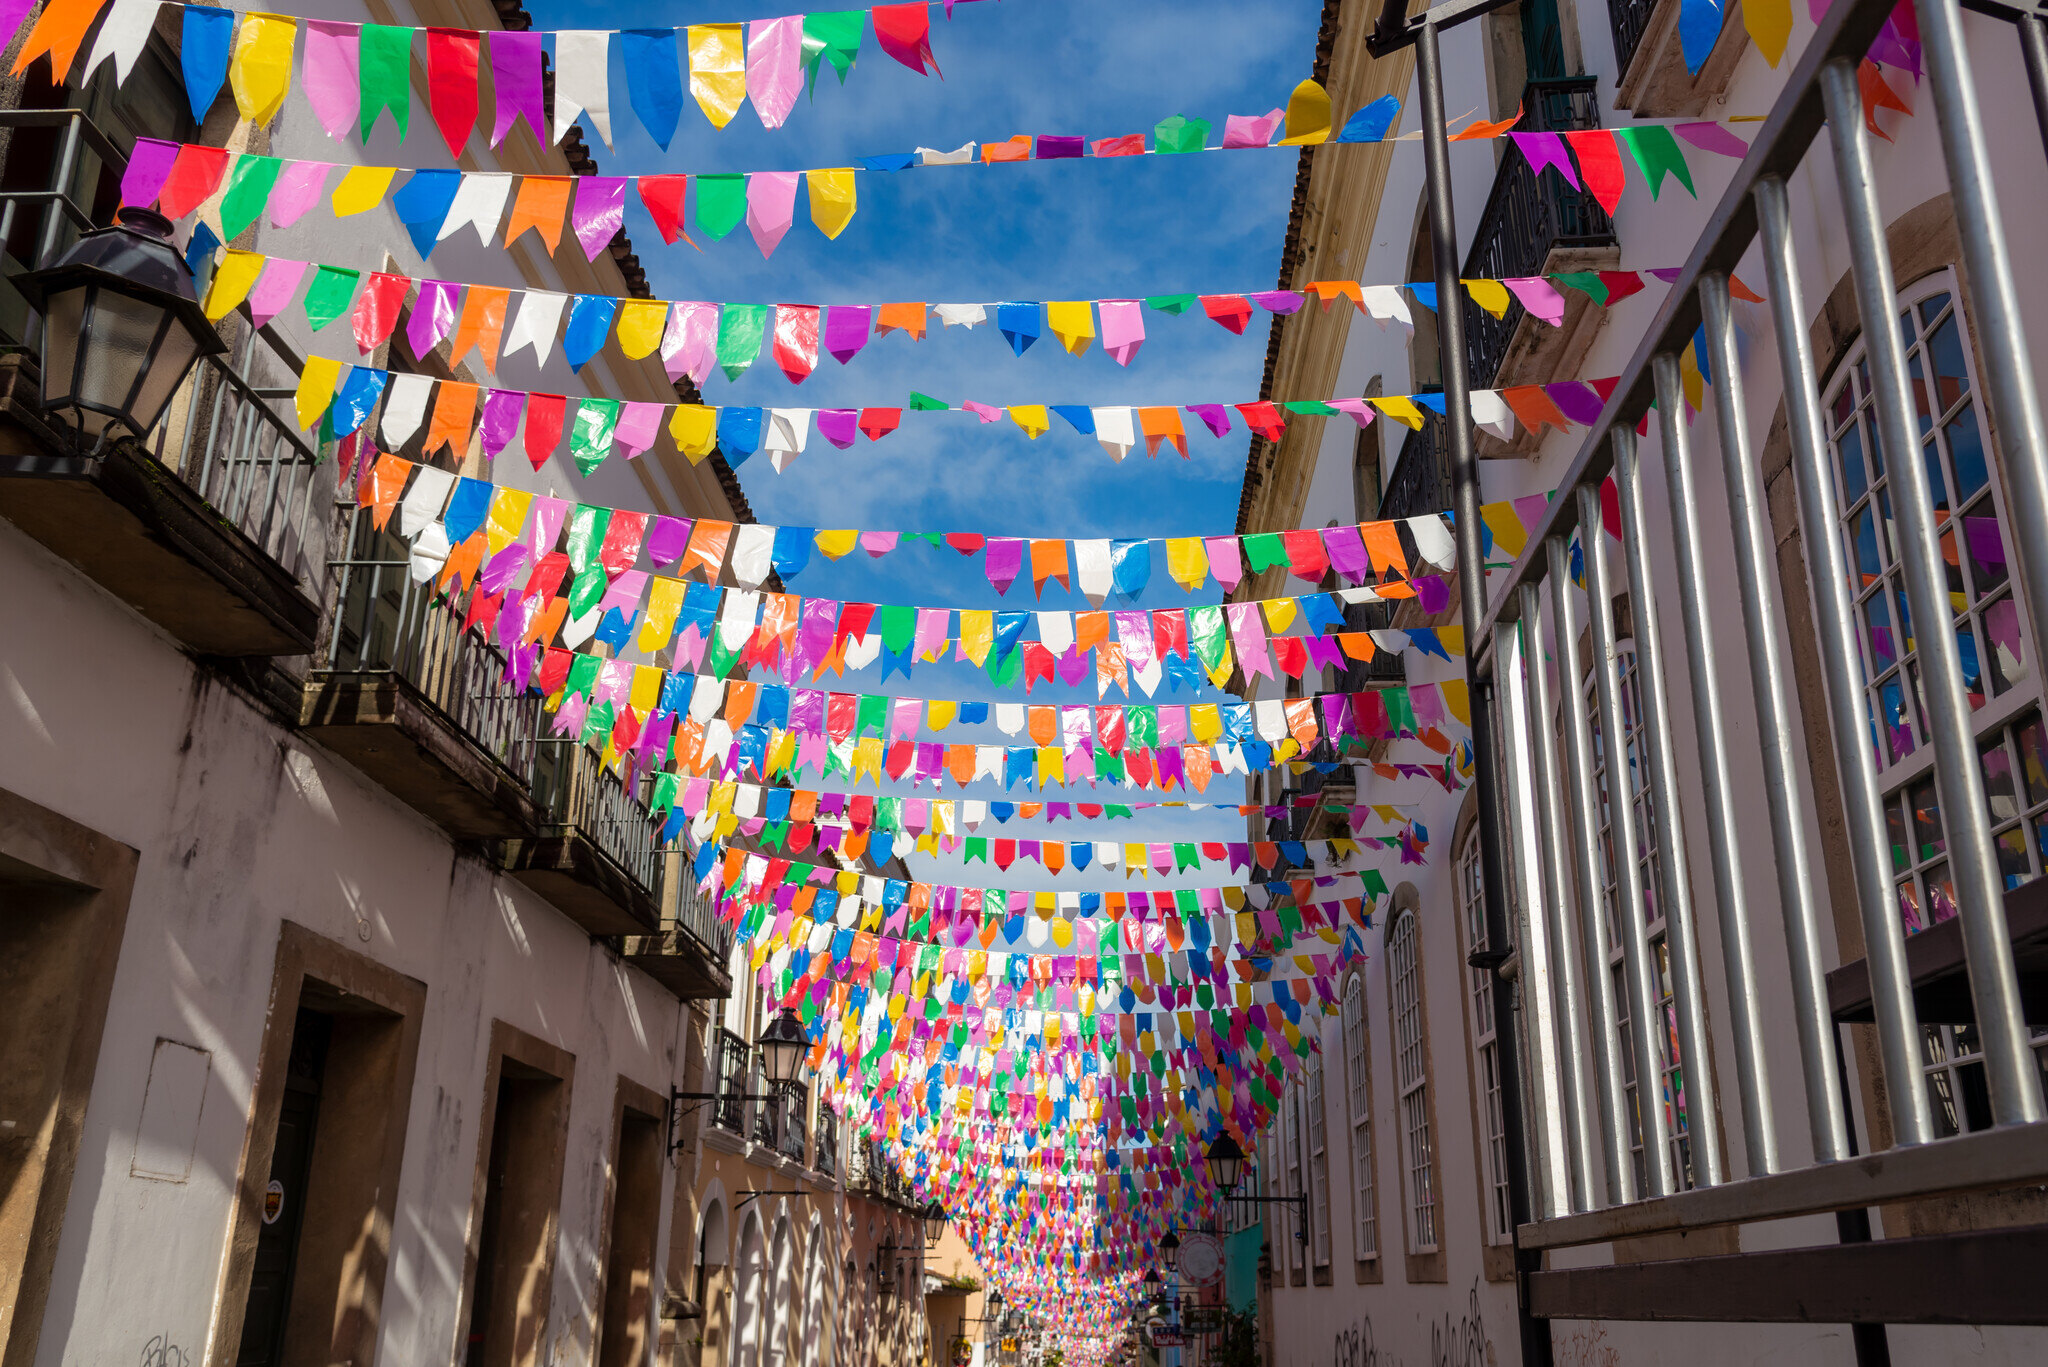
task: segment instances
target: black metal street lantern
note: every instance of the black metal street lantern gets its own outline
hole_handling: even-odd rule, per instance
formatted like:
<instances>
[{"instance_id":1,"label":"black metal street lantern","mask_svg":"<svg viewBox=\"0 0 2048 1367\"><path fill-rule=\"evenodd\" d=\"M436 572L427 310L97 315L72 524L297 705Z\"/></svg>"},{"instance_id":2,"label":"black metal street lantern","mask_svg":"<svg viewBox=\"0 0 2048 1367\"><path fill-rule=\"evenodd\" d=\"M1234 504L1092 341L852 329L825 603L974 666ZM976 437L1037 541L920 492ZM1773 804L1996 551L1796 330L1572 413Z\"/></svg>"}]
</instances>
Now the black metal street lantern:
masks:
<instances>
[{"instance_id":1,"label":"black metal street lantern","mask_svg":"<svg viewBox=\"0 0 2048 1367\"><path fill-rule=\"evenodd\" d=\"M1219 1191L1227 1196L1241 1183L1245 1162L1245 1155L1235 1139L1227 1132L1221 1132L1208 1148L1205 1161L1213 1182Z\"/></svg>"},{"instance_id":2,"label":"black metal street lantern","mask_svg":"<svg viewBox=\"0 0 2048 1367\"><path fill-rule=\"evenodd\" d=\"M762 1059L765 1076L773 1084L785 1084L795 1080L803 1058L810 1048L803 1024L793 1010L784 1007L756 1040Z\"/></svg>"},{"instance_id":3,"label":"black metal street lantern","mask_svg":"<svg viewBox=\"0 0 2048 1367\"><path fill-rule=\"evenodd\" d=\"M948 1216L942 1205L934 1198L924 1209L920 1215L926 1249L935 1248L943 1236L948 1220Z\"/></svg>"},{"instance_id":4,"label":"black metal street lantern","mask_svg":"<svg viewBox=\"0 0 2048 1367\"><path fill-rule=\"evenodd\" d=\"M1153 1268L1148 1270L1144 1280L1145 1290L1148 1297L1156 1295L1160 1290L1162 1279L1157 1269Z\"/></svg>"},{"instance_id":5,"label":"black metal street lantern","mask_svg":"<svg viewBox=\"0 0 2048 1367\"><path fill-rule=\"evenodd\" d=\"M1175 1232L1169 1231L1161 1242L1160 1247L1161 1252L1170 1258L1174 1258L1181 1246L1181 1242Z\"/></svg>"},{"instance_id":6,"label":"black metal street lantern","mask_svg":"<svg viewBox=\"0 0 2048 1367\"><path fill-rule=\"evenodd\" d=\"M155 210L129 205L118 213L116 226L86 234L51 266L16 277L15 285L44 320L41 403L45 409L68 411L80 436L100 441L115 426L140 436L152 429L199 357L228 350L196 301L191 275L170 239L171 222Z\"/></svg>"}]
</instances>

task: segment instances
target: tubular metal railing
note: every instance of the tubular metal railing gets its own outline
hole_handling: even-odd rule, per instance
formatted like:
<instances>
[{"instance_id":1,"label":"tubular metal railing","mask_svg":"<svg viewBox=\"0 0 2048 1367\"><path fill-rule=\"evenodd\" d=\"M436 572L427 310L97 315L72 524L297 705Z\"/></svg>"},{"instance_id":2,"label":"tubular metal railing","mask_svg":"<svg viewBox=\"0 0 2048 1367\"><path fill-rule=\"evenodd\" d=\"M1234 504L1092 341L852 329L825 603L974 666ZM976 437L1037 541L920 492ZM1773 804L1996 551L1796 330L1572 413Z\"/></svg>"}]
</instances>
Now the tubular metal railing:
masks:
<instances>
[{"instance_id":1,"label":"tubular metal railing","mask_svg":"<svg viewBox=\"0 0 2048 1367\"><path fill-rule=\"evenodd\" d=\"M336 594L332 623L323 652L316 656L315 675L388 674L408 685L524 785L532 786L538 742L545 718L540 695L520 689L506 679L506 656L477 628L465 628L463 616L451 600L436 593L433 581L415 581L405 546L394 537L377 530L365 509L348 513L350 556L334 562Z\"/></svg>"},{"instance_id":2,"label":"tubular metal railing","mask_svg":"<svg viewBox=\"0 0 2048 1367\"><path fill-rule=\"evenodd\" d=\"M1818 26L1658 315L1511 570L1493 581L1487 614L1472 633L1479 695L1501 726L1498 790L1504 794L1519 949L1535 1221L1518 1231L1525 1252L1687 1227L1856 1210L1888 1200L2048 1179L2041 1073L2021 1000L1958 635L1924 627L1912 639L1992 1129L1937 1140L1865 688L1863 654L1787 189L1825 130L1827 147L1801 191L1822 196L1830 171L1863 330L1872 418L1885 453L1917 453L1922 437L1875 182L1856 69L1892 8L1890 0L1837 0ZM1769 516L1729 294L1731 268L1759 245L1785 391L1784 414L1825 707L1842 799L1841 827L1861 922L1893 1151L1852 1170L1840 1162L1855 1152L1824 971L1831 928L1799 800L1802 754ZM1919 24L1983 370L1978 381L1998 447L2020 596L2033 623L2048 622L2048 450L1955 0L1924 0ZM1941 538L1954 535L1922 460L1888 458L1894 548L1912 621L1946 624L1954 617ZM1775 932L1784 942L1811 1165L1778 1121L1770 1072L1793 1055L1767 1056L1757 945ZM1702 859L1725 968L1729 1049L1713 1054L1690 865ZM1745 728L1725 724L1724 679L1743 672L1755 707L1762 784L1737 791L1730 765ZM1708 570L1696 479L1720 465L1732 521L1733 569ZM1699 331L1719 450L1693 450L1678 357ZM1654 403L1669 520L1646 509L1635 428ZM1685 829L1679 746L1689 741L1701 775L1706 832ZM1721 1151L1716 1078L1731 1076L1741 1115L1740 1155ZM1717 638L1707 605L1731 592L1742 611L1744 641ZM1633 689L1618 663L1616 598L1625 595L1635 655ZM1653 586L1650 545L1669 541L1676 563L1675 593ZM1673 708L1664 652L1681 641L1689 708ZM1656 1099L1662 1052L1684 1058L1683 1095ZM1603 530L1601 484L1611 473L1619 495L1619 545ZM1745 848L1738 833L1755 805L1765 808L1771 846ZM1761 860L1774 876L1777 907L1750 892L1745 865ZM1673 1157L1679 1104L1691 1115L1689 1163ZM1666 944L1646 944L1646 907L1665 923ZM1682 741L1673 719L1687 711L1695 724ZM1611 868L1613 904L1596 871ZM1659 999L1668 955L1669 1003Z\"/></svg>"}]
</instances>

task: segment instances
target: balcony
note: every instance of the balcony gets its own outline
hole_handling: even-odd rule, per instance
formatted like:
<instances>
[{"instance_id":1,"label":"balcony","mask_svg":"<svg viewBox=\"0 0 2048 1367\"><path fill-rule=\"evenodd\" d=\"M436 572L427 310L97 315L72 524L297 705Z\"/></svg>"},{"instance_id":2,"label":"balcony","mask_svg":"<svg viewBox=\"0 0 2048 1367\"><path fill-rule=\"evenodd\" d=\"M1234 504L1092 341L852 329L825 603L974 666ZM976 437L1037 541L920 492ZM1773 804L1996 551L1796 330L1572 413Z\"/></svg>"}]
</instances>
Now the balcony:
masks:
<instances>
[{"instance_id":1,"label":"balcony","mask_svg":"<svg viewBox=\"0 0 2048 1367\"><path fill-rule=\"evenodd\" d=\"M743 1130L751 1068L751 1051L745 1041L731 1031L720 1028L715 1043L719 1099L713 1104L712 1119L713 1125L736 1135Z\"/></svg>"},{"instance_id":2,"label":"balcony","mask_svg":"<svg viewBox=\"0 0 2048 1367\"><path fill-rule=\"evenodd\" d=\"M642 794L629 789L625 778L604 766L598 753L575 737L536 740L531 793L541 818L537 833L498 842L499 864L595 936L642 936L658 927L664 854L659 845L660 821L653 817ZM651 788L652 774L642 774L636 787Z\"/></svg>"},{"instance_id":3,"label":"balcony","mask_svg":"<svg viewBox=\"0 0 2048 1367\"><path fill-rule=\"evenodd\" d=\"M1745 26L1737 20L1735 7L1728 6L1718 42L1697 75L1687 72L1678 26L1682 0L1607 0L1618 82L1614 107L1638 118L1697 118L1704 115L1710 103L1724 93L1738 63L1751 44Z\"/></svg>"},{"instance_id":4,"label":"balcony","mask_svg":"<svg viewBox=\"0 0 2048 1367\"><path fill-rule=\"evenodd\" d=\"M847 1185L848 1191L885 1201L907 1211L920 1212L922 1208L909 1181L887 1160L873 1140L864 1138L853 1145L849 1154Z\"/></svg>"},{"instance_id":5,"label":"balcony","mask_svg":"<svg viewBox=\"0 0 2048 1367\"><path fill-rule=\"evenodd\" d=\"M839 1164L837 1115L821 1100L817 1116L813 1169L822 1176L831 1177L837 1174Z\"/></svg>"},{"instance_id":6,"label":"balcony","mask_svg":"<svg viewBox=\"0 0 2048 1367\"><path fill-rule=\"evenodd\" d=\"M627 935L619 946L627 962L641 969L682 1000L715 1000L730 996L732 981L728 966L734 936L733 927L721 923L710 901L688 883L686 853L664 852L663 858L669 862L659 886L663 897L662 916L655 935Z\"/></svg>"},{"instance_id":7,"label":"balcony","mask_svg":"<svg viewBox=\"0 0 2048 1367\"><path fill-rule=\"evenodd\" d=\"M303 655L313 647L320 617L317 578L324 564L332 504L321 495L320 453L301 436L289 412L298 362L271 337L258 337L242 327L228 358L208 357L193 371L144 441L121 440L88 452L46 419L38 404L40 377L31 359L40 340L13 297L0 338L21 350L0 360L0 514L199 655L252 658ZM117 177L126 160L79 111L0 111L0 130L60 129L60 151L49 188L0 192L0 239L10 235L22 214L39 216L31 256L47 263L97 224L75 196L89 193L90 182L77 170L82 159L103 164Z\"/></svg>"},{"instance_id":8,"label":"balcony","mask_svg":"<svg viewBox=\"0 0 2048 1367\"><path fill-rule=\"evenodd\" d=\"M786 1083L772 1084L770 1090L777 1095L772 1107L775 1114L776 1136L774 1146L778 1153L800 1165L804 1164L808 1156L808 1124L809 1088L806 1082L795 1080Z\"/></svg>"},{"instance_id":9,"label":"balcony","mask_svg":"<svg viewBox=\"0 0 2048 1367\"><path fill-rule=\"evenodd\" d=\"M1553 171L1534 176L1526 158L1512 153L1503 158L1464 263L1463 278L1498 279L1617 268L1619 255L1612 222L1591 193L1574 189ZM1606 315L1579 291L1563 291L1566 305L1559 327L1531 317L1517 300L1497 319L1468 298L1464 301L1467 358L1472 388L1497 388L1574 377ZM1525 128L1530 131L1572 131L1600 126L1594 77L1531 81L1524 92ZM1537 443L1525 433L1509 444L1482 433L1477 442L1483 458L1533 454Z\"/></svg>"},{"instance_id":10,"label":"balcony","mask_svg":"<svg viewBox=\"0 0 2048 1367\"><path fill-rule=\"evenodd\" d=\"M331 566L337 582L333 619L305 683L300 720L305 732L441 827L460 843L537 837L545 819L530 790L544 715L541 699L504 681L505 657L479 630L465 628L458 608L410 576L407 547L395 537L376 531L367 513L350 513L349 554Z\"/></svg>"}]
</instances>

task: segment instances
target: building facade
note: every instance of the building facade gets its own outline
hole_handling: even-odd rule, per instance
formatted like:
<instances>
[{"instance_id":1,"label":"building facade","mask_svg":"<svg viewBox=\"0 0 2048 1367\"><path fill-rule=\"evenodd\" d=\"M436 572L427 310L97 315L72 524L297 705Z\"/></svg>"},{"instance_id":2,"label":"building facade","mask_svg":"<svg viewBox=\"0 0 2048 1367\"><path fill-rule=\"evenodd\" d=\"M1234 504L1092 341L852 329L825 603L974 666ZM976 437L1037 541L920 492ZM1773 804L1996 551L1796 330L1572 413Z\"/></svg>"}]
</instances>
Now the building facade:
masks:
<instances>
[{"instance_id":1,"label":"building facade","mask_svg":"<svg viewBox=\"0 0 2048 1367\"><path fill-rule=\"evenodd\" d=\"M1511 1103L1533 1117L1527 1162L1537 1214L1586 1209L1565 1193L1567 1097L1558 1070L1523 1067L1517 1098L1507 1055L1564 1036L1552 979L1531 988L1523 945L1489 941L1477 794L1345 765L1254 780L1255 802L1309 794L1397 806L1430 834L1426 863L1387 866L1366 962L1343 983L1340 1012L1258 1148L1263 1191L1307 1200L1305 1227L1287 1206L1268 1207L1270 1363L1507 1363L1521 1358L1512 1182L1521 1156ZM1733 515L1723 497L1716 395L1689 392L1699 523L1726 731L1754 963L1733 977L1704 833L1713 821L1698 747L1657 413L1640 439L1649 610L1631 604L1618 541L1607 540L1617 706L1629 744L1603 747L1597 638L1578 637L1579 677L1560 677L1555 639L1541 657L1558 745L1587 716L1591 791L1605 792L1608 755L1627 754L1632 839L1598 806L1597 879L1628 1155L1637 1193L1653 1189L1646 1096L1676 1193L1757 1175L1746 1140L1736 1016L1755 1021L1781 1170L1813 1162L1795 1005L1744 641ZM1938 522L1962 515L1978 549L1947 561L1964 681L2016 944L2032 933L2028 895L2043 866L2033 822L2041 772L2039 638L2010 566L2014 490L1982 394L1986 362L1931 98L1909 70L1878 71L1910 114L1865 91L1875 186ZM1904 701L1918 687L1889 498L1872 445L1871 389L1836 171L1824 136L1788 177L1796 254L1860 632L1879 787L1892 828L1892 895L1907 941L1956 915L1925 714ZM1732 16L1697 73L1686 69L1675 0L1531 0L1443 33L1444 107L1545 132L1772 113L1813 29L1803 6L1775 68ZM1809 584L1822 570L1803 538L1772 317L1761 247L1735 265L1734 326L1750 448L1757 462L1795 726L1788 782L1810 859L1853 1142L1865 1153L1894 1146L1877 1038L1850 998L1867 954ZM1655 198L1634 177L1613 213L1503 140L1450 148L1462 280L1683 267L1737 169L1737 159L1689 154L1695 195L1667 182ZM1279 444L1255 441L1239 514L1241 533L1440 513L1452 504L1442 420L1422 424L1297 416ZM1633 1315L1538 1322L1558 1363L1861 1362L2020 1363L2048 1352L2040 1330L1990 1325L1800 1323L1659 1325ZM1435 282L1419 147L1306 148L1280 281ZM1426 394L1442 386L1434 313L1417 306L1408 331L1341 305L1275 323L1266 396ZM1471 386L1484 390L1622 375L1658 312L1664 287L1646 276L1645 298L1598 307L1571 290L1556 325L1464 304ZM2022 243L2048 194L2048 176L2011 22L1969 12L1962 22L2008 237ZM1648 1287L1658 1262L1846 1243L1854 1226L1822 1213L1550 1249L1540 1270L1643 1266ZM1938 1140L1993 1129L1982 1044L1919 981L1921 1066ZM1870 1238L1938 1238L2039 1225L2038 1184L2007 1185L1869 1205ZM1540 510L1582 452L1582 428L1478 436L1482 500ZM1392 80L1412 131L1419 97L1408 51L1373 60L1363 46L1381 7L1330 3L1320 52L1341 117ZM1251 695L1293 697L1464 678L1464 663L1410 654L1256 683ZM1658 629L1677 757L1673 826L1652 797L1636 634ZM1545 926L1540 825L1506 820L1508 927ZM1464 626L1455 590L1445 611L1425 617L1413 601L1348 608L1351 630ZM1345 759L1441 761L1445 741L1471 779L1463 727L1446 736L1381 740ZM1252 820L1252 839L1317 838L1341 831L1341 816L1293 811ZM1644 998L1631 995L1637 964L1618 913L1629 887L1643 890ZM1628 1013L1649 1000L1657 1085L1645 1090ZM2037 333L2048 319L2039 273L2018 272L2021 317ZM1525 553L1512 516L1490 530L1496 571ZM1575 917L1589 862L1566 848L1561 902ZM1686 930L1696 937L1698 1032L1686 1020ZM1668 919L1667 866L1691 893L1688 922ZM1494 965L1515 984L1514 1019L1496 1014ZM1245 600L1282 592L1283 566L1240 587ZM1531 784L1526 753L1503 755L1508 782ZM1722 122L1747 143L1763 123ZM1613 851L1630 848L1638 865L1626 878Z\"/></svg>"}]
</instances>

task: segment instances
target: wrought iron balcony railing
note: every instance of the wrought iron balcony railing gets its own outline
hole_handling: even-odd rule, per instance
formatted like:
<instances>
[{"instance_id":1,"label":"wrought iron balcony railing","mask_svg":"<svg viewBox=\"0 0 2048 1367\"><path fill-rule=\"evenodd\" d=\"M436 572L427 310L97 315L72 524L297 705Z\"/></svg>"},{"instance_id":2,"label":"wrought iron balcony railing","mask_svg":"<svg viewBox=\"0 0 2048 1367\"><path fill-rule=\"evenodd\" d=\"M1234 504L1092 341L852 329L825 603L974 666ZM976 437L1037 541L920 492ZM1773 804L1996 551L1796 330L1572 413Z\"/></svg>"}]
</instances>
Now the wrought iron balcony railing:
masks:
<instances>
[{"instance_id":1,"label":"wrought iron balcony railing","mask_svg":"<svg viewBox=\"0 0 2048 1367\"><path fill-rule=\"evenodd\" d=\"M1527 158L1513 152L1503 157L1464 264L1464 278L1503 279L1541 274L1553 250L1609 247L1615 243L1613 224L1590 191L1573 188L1555 173L1533 174ZM1595 77L1530 81L1523 94L1524 130L1558 132L1600 127ZM1516 301L1497 320L1469 298L1464 300L1467 355L1472 386L1483 388L1492 385L1526 310Z\"/></svg>"},{"instance_id":2,"label":"wrought iron balcony railing","mask_svg":"<svg viewBox=\"0 0 2048 1367\"><path fill-rule=\"evenodd\" d=\"M736 1134L743 1130L751 1060L749 1047L744 1040L732 1032L721 1028L717 1033L715 1044L719 1098L713 1107L712 1119L715 1126Z\"/></svg>"},{"instance_id":3,"label":"wrought iron balcony railing","mask_svg":"<svg viewBox=\"0 0 2048 1367\"><path fill-rule=\"evenodd\" d=\"M333 623L315 674L388 674L407 685L523 785L531 787L544 716L541 698L506 681L506 656L478 629L467 629L454 603L411 576L407 548L395 537L377 530L363 509L351 512L350 555L334 564L337 582Z\"/></svg>"},{"instance_id":4,"label":"wrought iron balcony railing","mask_svg":"<svg viewBox=\"0 0 2048 1367\"><path fill-rule=\"evenodd\" d=\"M801 1164L807 1157L808 1134L807 1117L809 1098L809 1085L801 1080L772 1085L771 1090L777 1094L774 1108L777 1113L777 1130L775 1146L779 1153Z\"/></svg>"},{"instance_id":5,"label":"wrought iron balcony railing","mask_svg":"<svg viewBox=\"0 0 2048 1367\"><path fill-rule=\"evenodd\" d=\"M646 890L654 892L660 889L664 857L657 843L661 824L650 812L646 801L653 775L642 773L630 788L622 774L604 766L600 754L577 738L552 737L536 741L536 758L531 791L545 823L579 832Z\"/></svg>"},{"instance_id":6,"label":"wrought iron balcony railing","mask_svg":"<svg viewBox=\"0 0 2048 1367\"><path fill-rule=\"evenodd\" d=\"M837 1116L821 1099L817 1117L814 1154L812 1166L815 1171L826 1176L836 1175L839 1165Z\"/></svg>"},{"instance_id":7,"label":"wrought iron balcony railing","mask_svg":"<svg viewBox=\"0 0 2048 1367\"><path fill-rule=\"evenodd\" d=\"M1617 80L1626 76L1649 28L1659 0L1608 0L1608 11L1616 65Z\"/></svg>"}]
</instances>

